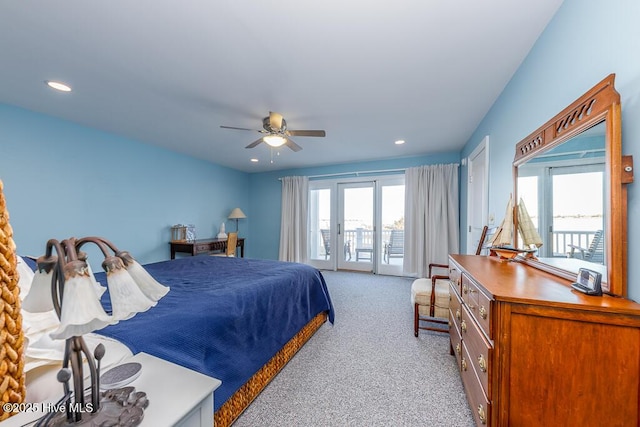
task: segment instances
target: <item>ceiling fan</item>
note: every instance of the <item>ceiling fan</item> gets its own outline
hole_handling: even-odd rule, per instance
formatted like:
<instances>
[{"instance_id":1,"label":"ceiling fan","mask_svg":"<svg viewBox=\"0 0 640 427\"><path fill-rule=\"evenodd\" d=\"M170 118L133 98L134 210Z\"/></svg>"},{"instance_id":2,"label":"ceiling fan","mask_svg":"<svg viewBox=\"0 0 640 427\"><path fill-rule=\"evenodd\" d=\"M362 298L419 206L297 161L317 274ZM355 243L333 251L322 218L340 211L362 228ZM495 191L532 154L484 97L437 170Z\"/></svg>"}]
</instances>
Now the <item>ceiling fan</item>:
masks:
<instances>
[{"instance_id":1,"label":"ceiling fan","mask_svg":"<svg viewBox=\"0 0 640 427\"><path fill-rule=\"evenodd\" d=\"M273 112L269 112L269 116L263 119L263 130L257 130L245 128L226 126L220 126L221 128L241 130L255 131L266 135L246 146L245 148L253 148L263 142L272 147L276 148L285 145L294 151L299 151L303 149L288 137L292 136L321 137L327 136L324 130L288 130L286 121L281 114Z\"/></svg>"}]
</instances>

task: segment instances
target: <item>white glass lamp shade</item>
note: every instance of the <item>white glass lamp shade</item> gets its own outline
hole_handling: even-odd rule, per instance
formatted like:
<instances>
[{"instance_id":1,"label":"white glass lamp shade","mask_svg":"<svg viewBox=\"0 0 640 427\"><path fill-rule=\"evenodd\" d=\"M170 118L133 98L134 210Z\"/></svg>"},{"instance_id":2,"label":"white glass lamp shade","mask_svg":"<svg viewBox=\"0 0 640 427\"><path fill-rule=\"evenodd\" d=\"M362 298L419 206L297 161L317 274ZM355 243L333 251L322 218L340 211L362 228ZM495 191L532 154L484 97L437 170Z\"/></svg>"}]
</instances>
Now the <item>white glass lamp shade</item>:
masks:
<instances>
[{"instance_id":1,"label":"white glass lamp shade","mask_svg":"<svg viewBox=\"0 0 640 427\"><path fill-rule=\"evenodd\" d=\"M144 295L152 301L156 302L159 300L169 292L170 288L159 283L136 261L133 260L127 263L126 269Z\"/></svg>"},{"instance_id":2,"label":"white glass lamp shade","mask_svg":"<svg viewBox=\"0 0 640 427\"><path fill-rule=\"evenodd\" d=\"M89 264L87 262L87 269L90 279L91 280L97 295L97 296L99 300L107 289L106 287L102 285L96 280L91 268Z\"/></svg>"},{"instance_id":3,"label":"white glass lamp shade","mask_svg":"<svg viewBox=\"0 0 640 427\"><path fill-rule=\"evenodd\" d=\"M137 285L146 297L155 302L159 301L161 298L169 292L170 288L159 283L133 258L129 252L125 251L121 251L116 254L123 262L127 271L131 276Z\"/></svg>"},{"instance_id":4,"label":"white glass lamp shade","mask_svg":"<svg viewBox=\"0 0 640 427\"><path fill-rule=\"evenodd\" d=\"M47 273L46 271L39 269L35 273L28 293L22 303L22 307L26 312L39 313L46 312L54 309L52 297L52 283L53 269Z\"/></svg>"},{"instance_id":5,"label":"white glass lamp shade","mask_svg":"<svg viewBox=\"0 0 640 427\"><path fill-rule=\"evenodd\" d=\"M281 146L285 144L286 140L283 136L277 135L271 135L263 137L264 142L266 143L270 146L276 148Z\"/></svg>"},{"instance_id":6,"label":"white glass lamp shade","mask_svg":"<svg viewBox=\"0 0 640 427\"><path fill-rule=\"evenodd\" d=\"M106 314L98 298L94 287L88 275L84 274L66 278L61 309L60 324L57 330L53 331L50 335L52 339L67 339L75 336L79 336L103 328L114 323L113 318Z\"/></svg>"},{"instance_id":7,"label":"white glass lamp shade","mask_svg":"<svg viewBox=\"0 0 640 427\"><path fill-rule=\"evenodd\" d=\"M148 299L125 268L121 259L116 257L107 257L103 263L107 276L107 282L112 308L112 316L116 321L125 320L131 318L137 313L146 311L157 304L156 302Z\"/></svg>"}]
</instances>

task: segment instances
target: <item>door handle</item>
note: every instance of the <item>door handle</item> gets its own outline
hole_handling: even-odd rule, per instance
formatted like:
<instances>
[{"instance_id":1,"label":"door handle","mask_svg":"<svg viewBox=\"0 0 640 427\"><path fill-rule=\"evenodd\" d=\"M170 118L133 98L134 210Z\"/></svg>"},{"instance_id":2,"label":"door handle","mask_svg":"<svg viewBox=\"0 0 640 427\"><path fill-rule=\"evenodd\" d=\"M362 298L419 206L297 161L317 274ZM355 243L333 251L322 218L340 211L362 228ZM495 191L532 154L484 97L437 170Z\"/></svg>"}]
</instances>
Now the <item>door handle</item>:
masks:
<instances>
[{"instance_id":1,"label":"door handle","mask_svg":"<svg viewBox=\"0 0 640 427\"><path fill-rule=\"evenodd\" d=\"M337 234L340 235L341 233L341 224L337 224L338 226L338 230Z\"/></svg>"}]
</instances>

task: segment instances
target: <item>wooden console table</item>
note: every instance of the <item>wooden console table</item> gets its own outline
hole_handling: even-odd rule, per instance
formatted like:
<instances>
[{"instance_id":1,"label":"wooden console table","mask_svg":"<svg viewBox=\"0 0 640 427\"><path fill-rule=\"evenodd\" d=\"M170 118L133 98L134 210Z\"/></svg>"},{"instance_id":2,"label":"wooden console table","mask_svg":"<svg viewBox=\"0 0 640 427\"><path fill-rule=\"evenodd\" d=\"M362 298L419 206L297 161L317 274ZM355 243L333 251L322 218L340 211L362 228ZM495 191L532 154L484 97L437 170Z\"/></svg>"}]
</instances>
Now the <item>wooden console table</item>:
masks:
<instances>
[{"instance_id":1,"label":"wooden console table","mask_svg":"<svg viewBox=\"0 0 640 427\"><path fill-rule=\"evenodd\" d=\"M210 239L198 239L192 242L182 241L174 241L170 242L171 252L171 259L175 259L175 253L186 253L194 256L198 254L206 253L219 250L223 252L226 248L227 239L212 238ZM244 243L245 239L241 237L238 237L237 245L240 249L240 256L244 258Z\"/></svg>"}]
</instances>

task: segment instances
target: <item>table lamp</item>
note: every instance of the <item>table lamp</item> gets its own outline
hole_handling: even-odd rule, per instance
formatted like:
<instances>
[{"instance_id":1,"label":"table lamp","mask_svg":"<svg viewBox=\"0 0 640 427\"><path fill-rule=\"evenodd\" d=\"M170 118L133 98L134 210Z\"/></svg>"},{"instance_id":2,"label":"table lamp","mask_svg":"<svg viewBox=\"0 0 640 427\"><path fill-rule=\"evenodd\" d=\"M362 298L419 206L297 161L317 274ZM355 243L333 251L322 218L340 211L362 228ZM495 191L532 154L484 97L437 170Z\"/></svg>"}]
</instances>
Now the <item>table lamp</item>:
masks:
<instances>
[{"instance_id":1,"label":"table lamp","mask_svg":"<svg viewBox=\"0 0 640 427\"><path fill-rule=\"evenodd\" d=\"M240 208L234 208L228 217L230 219L235 219L236 221L236 232L238 232L238 220L246 218L246 216Z\"/></svg>"},{"instance_id":2,"label":"table lamp","mask_svg":"<svg viewBox=\"0 0 640 427\"><path fill-rule=\"evenodd\" d=\"M143 410L148 404L145 392L137 392L131 387L110 390L100 393L100 361L104 355L104 347L101 343L91 353L82 335L130 318L153 307L170 289L158 283L128 252L119 250L108 240L98 237L86 237L81 239L71 238L61 241L53 239L47 242L45 254L37 259L37 269L29 292L23 302L23 310L31 312L45 312L54 309L60 320L59 328L50 334L51 338L65 340L65 349L62 367L57 377L63 386L64 395L55 407L38 422L37 426L84 425L118 425L138 426L143 418ZM87 255L79 249L86 244L96 244L104 256L102 266L106 273L112 312L106 313L99 300L104 289L96 280L87 261ZM83 381L83 357L86 361L90 372L91 385L86 396ZM69 384L69 379L73 379L73 393Z\"/></svg>"}]
</instances>

